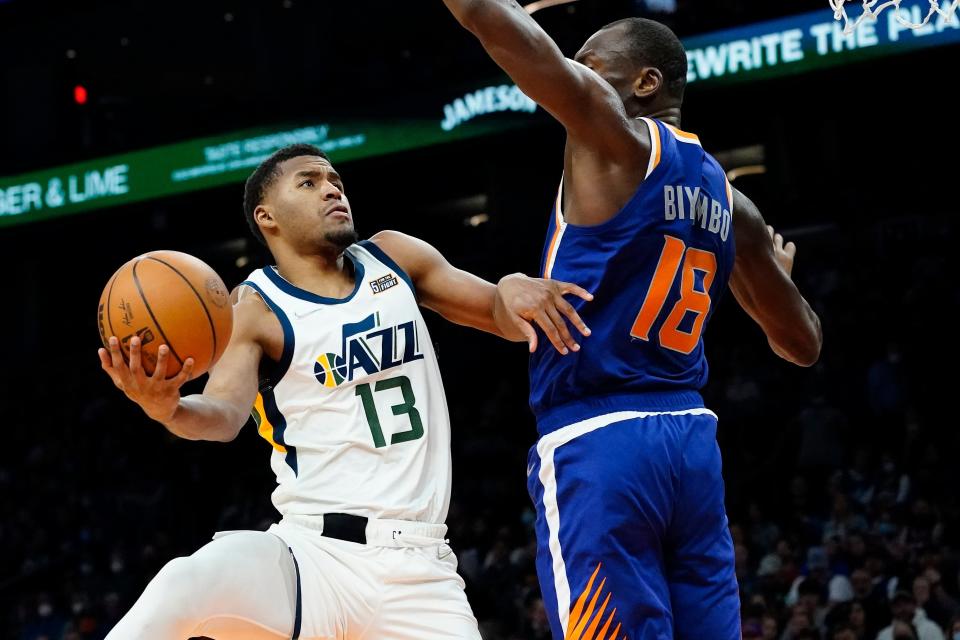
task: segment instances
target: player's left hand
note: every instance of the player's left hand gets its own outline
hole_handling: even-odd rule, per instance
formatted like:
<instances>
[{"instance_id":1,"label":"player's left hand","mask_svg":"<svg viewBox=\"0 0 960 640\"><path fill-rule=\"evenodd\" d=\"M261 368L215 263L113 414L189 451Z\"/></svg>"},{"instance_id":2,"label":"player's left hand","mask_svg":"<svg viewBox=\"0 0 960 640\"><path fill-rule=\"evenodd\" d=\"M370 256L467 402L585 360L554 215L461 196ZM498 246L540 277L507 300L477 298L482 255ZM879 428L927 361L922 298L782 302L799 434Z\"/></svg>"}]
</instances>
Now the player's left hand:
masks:
<instances>
[{"instance_id":1,"label":"player's left hand","mask_svg":"<svg viewBox=\"0 0 960 640\"><path fill-rule=\"evenodd\" d=\"M594 296L577 285L561 281L533 278L520 274L512 274L505 277L498 282L494 313L496 324L507 338L514 336L528 342L531 354L537 349L538 337L532 323L536 323L559 352L565 355L571 351L579 351L580 346L571 334L567 322L572 323L583 336L590 336L590 331L571 304L564 299L564 295L571 294L590 302Z\"/></svg>"},{"instance_id":2,"label":"player's left hand","mask_svg":"<svg viewBox=\"0 0 960 640\"><path fill-rule=\"evenodd\" d=\"M797 250L795 243L791 242L784 243L784 239L782 235L776 231L772 226L767 225L767 230L771 240L777 260L786 272L788 276L792 276L792 271Z\"/></svg>"}]
</instances>

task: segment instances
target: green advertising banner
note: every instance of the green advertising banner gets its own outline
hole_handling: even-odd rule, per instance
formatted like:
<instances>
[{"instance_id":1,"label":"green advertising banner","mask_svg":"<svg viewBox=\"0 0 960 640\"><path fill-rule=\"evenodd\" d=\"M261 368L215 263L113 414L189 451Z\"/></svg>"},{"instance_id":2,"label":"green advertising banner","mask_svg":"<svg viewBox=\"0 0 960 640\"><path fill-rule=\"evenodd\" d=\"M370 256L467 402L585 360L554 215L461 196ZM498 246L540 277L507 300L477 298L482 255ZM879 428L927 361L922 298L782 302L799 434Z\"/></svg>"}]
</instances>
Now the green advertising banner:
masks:
<instances>
[{"instance_id":1,"label":"green advertising banner","mask_svg":"<svg viewBox=\"0 0 960 640\"><path fill-rule=\"evenodd\" d=\"M456 98L436 111L435 119L416 119L365 121L335 121L278 128L261 128L163 146L17 176L0 178L0 227L116 205L172 195L243 181L258 164L279 148L293 143L307 143L320 147L336 163L382 155L496 133L527 125L538 106L513 85L493 85L478 89Z\"/></svg>"},{"instance_id":2,"label":"green advertising banner","mask_svg":"<svg viewBox=\"0 0 960 640\"><path fill-rule=\"evenodd\" d=\"M421 119L322 122L258 129L173 144L17 176L0 178L0 227L243 181L254 167L278 148L293 143L317 144L336 162L366 158L500 132L530 124L537 106L513 84L492 84L456 97L442 106L428 107ZM912 30L900 23L894 9L884 11L877 22L865 21L851 34L846 34L827 9L684 39L689 61L688 81L695 87L763 79L922 48L960 44L960 19L947 20L938 15L921 29ZM903 18L919 23L928 7L928 0L902 0L900 12Z\"/></svg>"}]
</instances>

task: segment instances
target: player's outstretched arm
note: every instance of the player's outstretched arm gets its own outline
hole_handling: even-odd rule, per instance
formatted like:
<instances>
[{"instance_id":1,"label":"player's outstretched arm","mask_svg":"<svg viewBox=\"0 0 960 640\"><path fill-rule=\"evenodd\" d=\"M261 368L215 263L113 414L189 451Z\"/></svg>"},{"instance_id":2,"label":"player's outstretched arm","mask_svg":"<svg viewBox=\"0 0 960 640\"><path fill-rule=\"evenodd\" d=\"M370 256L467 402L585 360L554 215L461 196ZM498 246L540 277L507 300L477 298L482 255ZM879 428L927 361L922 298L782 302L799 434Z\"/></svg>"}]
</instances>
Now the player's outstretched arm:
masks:
<instances>
[{"instance_id":1,"label":"player's outstretched arm","mask_svg":"<svg viewBox=\"0 0 960 640\"><path fill-rule=\"evenodd\" d=\"M649 143L639 138L631 125L620 97L609 83L587 67L565 57L554 41L518 3L512 0L444 0L446 5L460 23L477 37L490 56L513 80L525 94L540 105L561 123L578 143L594 149L609 159L623 159L640 166L648 161Z\"/></svg>"},{"instance_id":2,"label":"player's outstretched arm","mask_svg":"<svg viewBox=\"0 0 960 640\"><path fill-rule=\"evenodd\" d=\"M799 366L811 366L818 360L822 343L822 332L819 318L800 293L791 277L796 247L792 242L784 246L782 237L767 225L756 206L738 190L734 190L734 225L736 248L736 259L730 282L730 287L740 305L763 329L774 352L781 357Z\"/></svg>"},{"instance_id":3,"label":"player's outstretched arm","mask_svg":"<svg viewBox=\"0 0 960 640\"><path fill-rule=\"evenodd\" d=\"M256 339L256 324L260 315L268 313L264 305L252 296L234 306L234 327L229 344L213 369L202 394L181 397L180 388L190 377L193 366L192 358L188 358L178 376L166 379L169 350L165 345L160 347L157 366L152 376L147 376L141 364L140 343L136 337L131 339L129 364L124 361L116 337L109 338L110 349L99 349L101 365L117 387L142 408L149 417L164 425L171 433L188 440L230 441L235 438L246 421L256 398L258 379L258 366L263 352ZM262 310L256 308L258 302Z\"/></svg>"},{"instance_id":4,"label":"player's outstretched arm","mask_svg":"<svg viewBox=\"0 0 960 640\"><path fill-rule=\"evenodd\" d=\"M560 353L579 350L579 345L570 332L567 321L585 335L589 335L589 331L573 307L562 296L572 293L590 301L593 297L578 286L558 281L529 278L519 274L503 279L509 283L509 296L499 300L497 286L465 271L455 268L431 244L395 231L381 231L370 239L392 258L410 277L416 288L419 304L436 312L451 322L479 329L516 342L528 341L535 349L537 336L530 322L537 323Z\"/></svg>"}]
</instances>

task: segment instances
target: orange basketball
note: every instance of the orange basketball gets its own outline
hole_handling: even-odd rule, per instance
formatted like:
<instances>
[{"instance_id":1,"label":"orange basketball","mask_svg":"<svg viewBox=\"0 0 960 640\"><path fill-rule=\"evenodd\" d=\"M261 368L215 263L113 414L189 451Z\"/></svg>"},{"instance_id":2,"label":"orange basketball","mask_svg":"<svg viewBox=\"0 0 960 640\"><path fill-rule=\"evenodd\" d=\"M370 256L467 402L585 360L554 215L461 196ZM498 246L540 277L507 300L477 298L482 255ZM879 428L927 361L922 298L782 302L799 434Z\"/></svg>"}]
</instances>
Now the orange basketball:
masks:
<instances>
[{"instance_id":1,"label":"orange basketball","mask_svg":"<svg viewBox=\"0 0 960 640\"><path fill-rule=\"evenodd\" d=\"M194 359L193 377L197 377L210 369L222 354L230 338L233 320L232 307L227 288L214 270L202 261L190 255L174 251L153 251L126 262L110 279L99 298L98 323L101 340L106 348L111 335L118 337L125 360L129 363L129 341L134 336L140 336L143 368L149 376L154 371L160 344L169 345L167 377L177 375L187 357Z\"/></svg>"}]
</instances>

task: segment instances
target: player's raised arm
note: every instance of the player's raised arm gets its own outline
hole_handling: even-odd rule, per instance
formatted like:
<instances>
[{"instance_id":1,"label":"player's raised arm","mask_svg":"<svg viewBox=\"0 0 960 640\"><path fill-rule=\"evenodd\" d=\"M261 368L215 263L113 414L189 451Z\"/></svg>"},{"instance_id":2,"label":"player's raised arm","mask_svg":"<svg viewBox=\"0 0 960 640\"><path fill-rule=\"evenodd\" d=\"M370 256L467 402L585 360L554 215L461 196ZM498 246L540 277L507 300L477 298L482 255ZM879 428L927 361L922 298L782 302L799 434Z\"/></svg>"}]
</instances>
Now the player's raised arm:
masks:
<instances>
[{"instance_id":1,"label":"player's raised arm","mask_svg":"<svg viewBox=\"0 0 960 640\"><path fill-rule=\"evenodd\" d=\"M763 329L774 352L781 357L800 366L811 366L818 360L822 343L822 332L819 318L800 293L791 277L796 247L790 242L784 248L782 236L766 225L757 207L739 191L734 190L734 224L736 248L736 260L730 280L730 287L740 305Z\"/></svg>"},{"instance_id":2,"label":"player's raised arm","mask_svg":"<svg viewBox=\"0 0 960 640\"><path fill-rule=\"evenodd\" d=\"M258 381L258 366L263 352L256 338L259 323L269 311L255 296L249 296L234 306L235 322L230 341L219 361L212 369L203 393L181 397L180 388L190 377L194 362L188 358L179 374L169 379L165 378L169 349L162 345L154 375L147 376L141 364L139 338L131 338L129 364L123 361L118 339L110 337L110 349L99 349L101 365L117 387L142 408L149 417L161 423L172 433L182 438L192 440L229 441L235 438L245 423L256 398Z\"/></svg>"},{"instance_id":3,"label":"player's raised arm","mask_svg":"<svg viewBox=\"0 0 960 640\"><path fill-rule=\"evenodd\" d=\"M599 151L607 158L626 158L632 161L645 162L649 149L648 143L638 137L630 123L621 98L610 84L585 65L566 58L553 40L518 3L512 0L444 0L446 5L461 24L476 36L491 57L517 84L521 90L558 120L577 141Z\"/></svg>"},{"instance_id":4,"label":"player's raised arm","mask_svg":"<svg viewBox=\"0 0 960 640\"><path fill-rule=\"evenodd\" d=\"M450 264L437 249L422 240L394 231L381 231L370 239L402 267L414 282L421 305L435 311L451 322L479 329L516 342L528 341L532 351L536 349L537 335L531 324L536 322L560 353L579 350L579 345L570 332L567 321L585 335L589 335L589 331L573 307L564 299L563 295L572 294L590 300L593 296L576 285L559 281L531 278L518 274L504 278L510 294L498 297L497 286Z\"/></svg>"}]
</instances>

